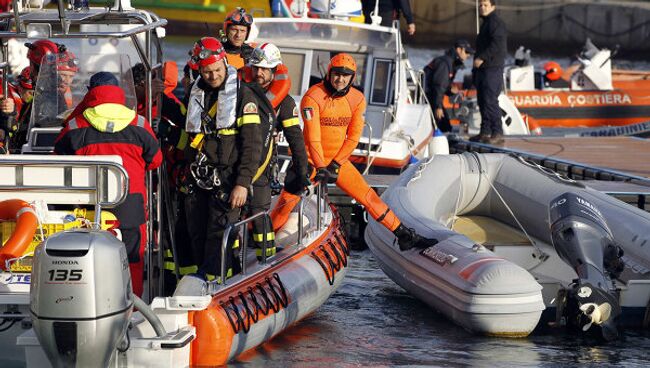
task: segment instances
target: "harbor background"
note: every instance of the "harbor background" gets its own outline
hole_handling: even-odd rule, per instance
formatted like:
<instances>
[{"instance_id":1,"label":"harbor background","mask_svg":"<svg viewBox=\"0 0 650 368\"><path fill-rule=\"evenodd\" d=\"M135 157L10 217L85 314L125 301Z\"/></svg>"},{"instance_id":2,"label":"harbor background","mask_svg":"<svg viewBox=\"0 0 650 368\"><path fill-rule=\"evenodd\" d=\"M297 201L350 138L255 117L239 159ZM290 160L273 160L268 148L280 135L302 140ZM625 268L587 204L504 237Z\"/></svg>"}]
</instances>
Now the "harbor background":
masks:
<instances>
[{"instance_id":1,"label":"harbor background","mask_svg":"<svg viewBox=\"0 0 650 368\"><path fill-rule=\"evenodd\" d=\"M619 46L619 58L641 60L650 58L650 43L646 42L650 35L650 2L643 0L498 0L497 12L504 21L508 30L509 48L514 51L521 44L532 50L534 54L557 55L578 50L588 36L597 46L614 49ZM476 34L476 0L410 0L418 32L413 37L405 36L403 41L407 44L430 48L439 48L462 36L473 42ZM133 0L134 6L150 9L169 20L168 34L194 34L211 29L223 21L226 13L238 6L243 6L257 16L270 16L269 0L187 0L183 1L163 0ZM103 0L94 0L90 3L101 4Z\"/></svg>"}]
</instances>

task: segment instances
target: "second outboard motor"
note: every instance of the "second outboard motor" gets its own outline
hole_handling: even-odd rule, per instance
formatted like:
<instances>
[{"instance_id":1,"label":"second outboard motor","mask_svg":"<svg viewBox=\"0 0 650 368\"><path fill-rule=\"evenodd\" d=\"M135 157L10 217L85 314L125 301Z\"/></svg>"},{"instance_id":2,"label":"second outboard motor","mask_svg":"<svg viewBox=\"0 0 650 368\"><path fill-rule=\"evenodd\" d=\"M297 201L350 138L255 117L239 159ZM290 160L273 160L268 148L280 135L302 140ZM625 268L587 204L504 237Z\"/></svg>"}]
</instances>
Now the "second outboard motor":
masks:
<instances>
[{"instance_id":1,"label":"second outboard motor","mask_svg":"<svg viewBox=\"0 0 650 368\"><path fill-rule=\"evenodd\" d=\"M612 234L600 211L591 203L575 193L564 193L552 201L550 208L550 218L552 242L559 256L574 269L578 276L568 293L567 304L564 311L568 313L568 324L586 331L593 325L600 326L603 338L610 341L618 336L615 320L621 312L618 300L618 293L611 279L618 277L623 268L621 248L615 245Z\"/></svg>"},{"instance_id":2,"label":"second outboard motor","mask_svg":"<svg viewBox=\"0 0 650 368\"><path fill-rule=\"evenodd\" d=\"M124 339L134 303L132 296L131 283L126 250L123 244L109 232L104 231L79 229L54 234L35 250L30 297L33 328L44 351L54 367L107 367L118 346Z\"/></svg>"}]
</instances>

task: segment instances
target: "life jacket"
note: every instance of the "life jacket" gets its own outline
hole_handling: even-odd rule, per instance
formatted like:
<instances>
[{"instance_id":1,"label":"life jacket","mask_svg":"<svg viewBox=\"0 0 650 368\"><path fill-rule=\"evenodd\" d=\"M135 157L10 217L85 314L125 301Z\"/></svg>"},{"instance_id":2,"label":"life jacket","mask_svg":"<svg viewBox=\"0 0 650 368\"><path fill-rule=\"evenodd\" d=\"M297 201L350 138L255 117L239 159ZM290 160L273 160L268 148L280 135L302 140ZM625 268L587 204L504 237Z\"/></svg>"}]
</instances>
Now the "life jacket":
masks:
<instances>
[{"instance_id":1,"label":"life jacket","mask_svg":"<svg viewBox=\"0 0 650 368\"><path fill-rule=\"evenodd\" d=\"M286 65L280 63L276 68L273 80L267 89L265 94L266 98L270 101L274 109L277 109L280 104L289 93L291 86L291 80L289 75L289 71ZM250 66L246 66L239 70L242 79L248 83L255 82L252 69Z\"/></svg>"},{"instance_id":2,"label":"life jacket","mask_svg":"<svg viewBox=\"0 0 650 368\"><path fill-rule=\"evenodd\" d=\"M227 75L223 89L219 91L219 97L214 105L209 107L203 106L204 103L205 91L199 87L200 75L192 86L190 91L187 109L185 129L187 133L205 133L203 117L206 112L214 122L214 129L218 131L233 128L236 122L236 113L239 85L236 68L228 65Z\"/></svg>"}]
</instances>

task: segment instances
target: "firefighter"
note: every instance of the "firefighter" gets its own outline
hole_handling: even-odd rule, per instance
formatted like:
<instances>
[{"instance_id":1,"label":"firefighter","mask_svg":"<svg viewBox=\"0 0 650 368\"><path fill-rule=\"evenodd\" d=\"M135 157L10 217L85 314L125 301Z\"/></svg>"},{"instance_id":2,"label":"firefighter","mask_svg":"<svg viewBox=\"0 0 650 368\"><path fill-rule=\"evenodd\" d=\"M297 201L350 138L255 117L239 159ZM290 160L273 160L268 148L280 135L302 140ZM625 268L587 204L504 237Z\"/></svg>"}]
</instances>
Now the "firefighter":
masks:
<instances>
[{"instance_id":1,"label":"firefighter","mask_svg":"<svg viewBox=\"0 0 650 368\"><path fill-rule=\"evenodd\" d=\"M141 296L143 291L144 252L147 241L146 220L146 201L145 171L157 168L162 163L162 157L157 140L147 120L142 116L125 106L125 94L114 75L108 72L99 72L91 76L88 93L66 120L64 127L55 141L55 153L73 155L119 155L129 176L129 193L125 201L112 211L118 219L123 241L126 247L134 294Z\"/></svg>"},{"instance_id":2,"label":"firefighter","mask_svg":"<svg viewBox=\"0 0 650 368\"><path fill-rule=\"evenodd\" d=\"M291 200L298 197L310 183L307 168L307 156L296 104L292 97L288 94L289 89L287 84L290 83L285 67L282 72L278 71L282 63L280 50L274 45L269 43L264 43L253 51L250 62L252 76L270 102L277 115L276 121L271 128L272 135L276 136L278 132L283 132L292 154L292 162L285 179L285 189L288 193L284 196L284 200ZM269 209L271 201L271 187L268 179L260 178L254 185L254 195L251 203L257 203L256 210L252 214ZM271 214L271 219L267 219L269 225L269 229L264 229L267 233L267 256L275 255L276 249L272 241L274 237L274 232L279 227L273 226L272 218L275 215ZM253 236L257 251L258 258L262 256L261 249L263 237L254 227ZM273 211L282 211L286 207L280 202ZM275 154L272 146L269 152ZM263 194L263 199L256 199Z\"/></svg>"},{"instance_id":3,"label":"firefighter","mask_svg":"<svg viewBox=\"0 0 650 368\"><path fill-rule=\"evenodd\" d=\"M223 24L223 32L225 33L223 45L226 52L228 64L233 66L238 70L246 65L246 61L250 56L253 51L253 47L245 43L249 36L253 21L253 17L241 7L238 7L227 15Z\"/></svg>"},{"instance_id":4,"label":"firefighter","mask_svg":"<svg viewBox=\"0 0 650 368\"><path fill-rule=\"evenodd\" d=\"M214 280L220 273L222 236L227 226L239 221L242 208L250 195L249 190L260 163L262 142L260 128L261 123L257 98L249 87L239 82L236 69L227 63L225 51L220 41L212 37L204 37L195 44L192 53L193 62L198 64L200 75L191 87L186 105L187 109L185 129L190 136L190 147L185 155L190 163L185 204L186 219L190 240L192 264L182 264L183 269L204 280ZM233 274L233 250L238 244L231 239L227 246L225 262L228 276Z\"/></svg>"}]
</instances>

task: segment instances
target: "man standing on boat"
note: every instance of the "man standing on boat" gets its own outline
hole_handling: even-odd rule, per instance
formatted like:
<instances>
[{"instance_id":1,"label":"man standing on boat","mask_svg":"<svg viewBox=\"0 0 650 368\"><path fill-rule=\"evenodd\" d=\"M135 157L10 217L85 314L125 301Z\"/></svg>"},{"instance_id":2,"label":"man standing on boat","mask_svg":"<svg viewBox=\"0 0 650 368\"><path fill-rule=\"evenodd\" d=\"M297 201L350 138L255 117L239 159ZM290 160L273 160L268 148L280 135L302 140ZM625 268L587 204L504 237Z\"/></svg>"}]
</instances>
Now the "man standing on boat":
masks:
<instances>
[{"instance_id":1,"label":"man standing on boat","mask_svg":"<svg viewBox=\"0 0 650 368\"><path fill-rule=\"evenodd\" d=\"M223 46L226 52L227 60L228 64L234 67L238 70L245 66L246 62L254 48L244 42L248 39L253 21L253 17L242 8L238 7L226 16L223 25L223 31L225 34L225 40Z\"/></svg>"},{"instance_id":2,"label":"man standing on boat","mask_svg":"<svg viewBox=\"0 0 650 368\"><path fill-rule=\"evenodd\" d=\"M125 94L114 75L108 72L98 72L90 78L88 93L67 119L63 129L55 141L55 153L70 155L119 155L129 176L129 193L125 201L112 211L118 219L123 242L126 247L132 281L133 291L138 297L143 293L144 252L147 241L146 220L146 201L145 171L157 168L162 163L162 157L157 140L147 120L132 110L125 106Z\"/></svg>"},{"instance_id":3,"label":"man standing on boat","mask_svg":"<svg viewBox=\"0 0 650 368\"><path fill-rule=\"evenodd\" d=\"M444 95L452 95L459 92L457 88L452 84L458 70L462 68L469 55L473 54L474 50L467 40L461 39L455 42L454 47L448 50L445 54L434 59L424 68L425 78L425 92L434 114L438 128L444 132L451 132L451 126L449 116L444 108L443 103Z\"/></svg>"},{"instance_id":4,"label":"man standing on boat","mask_svg":"<svg viewBox=\"0 0 650 368\"><path fill-rule=\"evenodd\" d=\"M260 162L262 146L258 100L249 87L239 82L236 69L226 63L226 53L221 43L214 37L203 37L195 46L192 52L193 63L198 64L200 75L191 87L188 99L185 130L191 135L190 144L185 156L190 164L188 191L185 201L186 220L190 236L194 265L184 265L196 269L196 276L205 280L214 280L220 273L222 236L227 226L239 221L241 209L250 195L249 191ZM232 273L233 247L235 243L230 239L225 259L227 276Z\"/></svg>"},{"instance_id":5,"label":"man standing on boat","mask_svg":"<svg viewBox=\"0 0 650 368\"><path fill-rule=\"evenodd\" d=\"M365 96L352 85L358 67L352 55L341 53L334 56L330 61L325 79L308 90L301 101L301 108L304 125L304 135L310 164L316 169L314 180L323 184L334 183L342 190L364 206L371 216L396 235L400 250L407 250L413 248L425 248L436 244L438 240L422 238L411 228L405 227L397 217L367 184L362 176L348 159L357 146L364 126L364 116L366 105Z\"/></svg>"},{"instance_id":6,"label":"man standing on boat","mask_svg":"<svg viewBox=\"0 0 650 368\"><path fill-rule=\"evenodd\" d=\"M493 144L503 144L503 131L498 97L503 88L503 75L505 59L507 52L507 31L504 23L496 13L496 0L479 0L479 12L483 22L476 40L476 53L474 59L473 68L474 83L477 90L477 98L481 116L480 134L470 138L471 141Z\"/></svg>"},{"instance_id":7,"label":"man standing on boat","mask_svg":"<svg viewBox=\"0 0 650 368\"><path fill-rule=\"evenodd\" d=\"M283 191L271 215L270 224L274 224L273 218L280 216L280 222L284 224L290 213L284 213L286 203L292 201L297 202L301 193L311 184L309 179L306 149L300 124L297 106L293 98L289 95L288 74L277 72L282 64L281 51L274 45L269 43L264 43L253 51L250 61L252 69L252 75L257 83L266 94L277 114L276 122L272 128L274 135L281 131L288 142L292 157L292 162L286 174ZM257 189L261 185L255 184L252 203L259 202L266 206L259 210L268 210L271 202L271 191L268 179L262 182L266 187ZM274 225L268 235L274 236L274 231L280 227ZM270 251L267 247L267 256L275 254L275 246ZM264 196L263 201L255 200L259 194ZM261 238L256 239L254 233L254 240L259 243ZM255 245L260 248L260 243ZM286 88L281 87L283 83Z\"/></svg>"}]
</instances>

